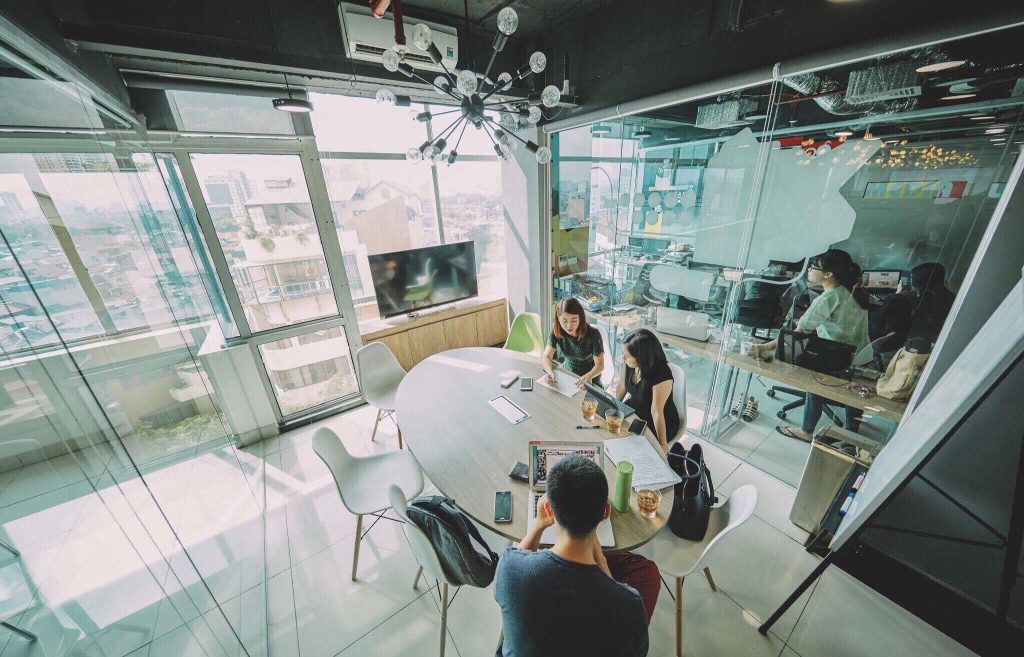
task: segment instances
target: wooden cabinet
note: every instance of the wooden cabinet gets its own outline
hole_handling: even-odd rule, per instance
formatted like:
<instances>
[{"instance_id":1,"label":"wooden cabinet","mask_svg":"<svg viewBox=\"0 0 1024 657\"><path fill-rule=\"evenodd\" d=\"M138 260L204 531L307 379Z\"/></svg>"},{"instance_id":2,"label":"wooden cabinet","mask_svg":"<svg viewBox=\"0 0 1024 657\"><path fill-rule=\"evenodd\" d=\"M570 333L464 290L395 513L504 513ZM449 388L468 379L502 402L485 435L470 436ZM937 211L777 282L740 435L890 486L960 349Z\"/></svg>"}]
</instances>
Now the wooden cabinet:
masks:
<instances>
[{"instance_id":1,"label":"wooden cabinet","mask_svg":"<svg viewBox=\"0 0 1024 657\"><path fill-rule=\"evenodd\" d=\"M454 348L501 345L507 337L509 325L506 299L499 299L410 319L399 324L374 326L361 335L364 343L379 341L384 343L392 350L403 367L408 370L431 355Z\"/></svg>"}]
</instances>

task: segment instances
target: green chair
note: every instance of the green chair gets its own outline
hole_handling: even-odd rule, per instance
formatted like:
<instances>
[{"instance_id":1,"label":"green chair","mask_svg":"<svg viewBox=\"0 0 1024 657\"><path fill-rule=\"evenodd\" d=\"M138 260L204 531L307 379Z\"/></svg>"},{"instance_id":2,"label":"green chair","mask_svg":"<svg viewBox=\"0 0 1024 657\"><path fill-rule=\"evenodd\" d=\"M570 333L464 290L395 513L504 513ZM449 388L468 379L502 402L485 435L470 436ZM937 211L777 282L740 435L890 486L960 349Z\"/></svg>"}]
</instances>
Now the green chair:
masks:
<instances>
[{"instance_id":1,"label":"green chair","mask_svg":"<svg viewBox=\"0 0 1024 657\"><path fill-rule=\"evenodd\" d=\"M523 353L534 353L539 355L544 350L545 342L541 326L541 320L539 314L524 312L517 315L513 321L506 341L503 348Z\"/></svg>"}]
</instances>

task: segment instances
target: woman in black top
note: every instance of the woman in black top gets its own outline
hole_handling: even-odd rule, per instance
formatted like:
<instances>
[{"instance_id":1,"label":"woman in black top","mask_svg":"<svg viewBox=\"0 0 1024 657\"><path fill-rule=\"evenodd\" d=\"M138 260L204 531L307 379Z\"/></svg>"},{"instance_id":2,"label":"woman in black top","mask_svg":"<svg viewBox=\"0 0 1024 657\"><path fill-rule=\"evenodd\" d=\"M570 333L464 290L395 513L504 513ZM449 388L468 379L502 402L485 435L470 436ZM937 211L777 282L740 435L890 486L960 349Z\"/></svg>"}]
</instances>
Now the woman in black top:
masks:
<instances>
[{"instance_id":1,"label":"woman in black top","mask_svg":"<svg viewBox=\"0 0 1024 657\"><path fill-rule=\"evenodd\" d=\"M616 398L623 400L636 411L636 415L646 422L655 434L664 452L668 453L668 444L676 435L680 427L679 409L675 407L672 396L674 380L663 349L656 335L647 329L637 329L628 335L623 344L623 363L616 389Z\"/></svg>"},{"instance_id":2,"label":"woman in black top","mask_svg":"<svg viewBox=\"0 0 1024 657\"><path fill-rule=\"evenodd\" d=\"M602 337L596 327L587 324L585 310L576 298L565 298L554 307L555 325L548 339L548 344L543 353L543 365L548 383L554 383L553 367L556 360L578 376L577 387L582 388L585 382L601 387L600 376L604 368L604 349Z\"/></svg>"}]
</instances>

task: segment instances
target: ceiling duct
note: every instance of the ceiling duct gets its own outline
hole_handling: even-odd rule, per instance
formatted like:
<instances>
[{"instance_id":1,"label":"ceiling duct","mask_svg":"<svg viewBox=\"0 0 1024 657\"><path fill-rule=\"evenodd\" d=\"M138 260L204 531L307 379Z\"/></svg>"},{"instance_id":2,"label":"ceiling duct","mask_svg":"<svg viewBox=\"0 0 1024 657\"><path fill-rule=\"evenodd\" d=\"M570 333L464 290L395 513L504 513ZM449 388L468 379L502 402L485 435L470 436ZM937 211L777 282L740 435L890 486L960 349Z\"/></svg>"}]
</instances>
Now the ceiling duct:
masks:
<instances>
[{"instance_id":1,"label":"ceiling duct","mask_svg":"<svg viewBox=\"0 0 1024 657\"><path fill-rule=\"evenodd\" d=\"M696 127L707 129L717 129L747 125L750 121L743 119L744 115L756 110L758 104L756 100L745 98L740 98L721 102L698 106L697 110Z\"/></svg>"},{"instance_id":2,"label":"ceiling duct","mask_svg":"<svg viewBox=\"0 0 1024 657\"><path fill-rule=\"evenodd\" d=\"M853 71L849 75L845 99L852 104L863 105L878 101L883 101L920 96L922 91L915 62L904 60Z\"/></svg>"},{"instance_id":3,"label":"ceiling duct","mask_svg":"<svg viewBox=\"0 0 1024 657\"><path fill-rule=\"evenodd\" d=\"M813 101L826 111L834 115L860 115L864 116L908 111L917 107L918 97L902 97L892 100L876 101L864 104L850 102L845 95L841 84L827 74L805 73L786 76L780 80L784 85L804 95L815 95Z\"/></svg>"}]
</instances>

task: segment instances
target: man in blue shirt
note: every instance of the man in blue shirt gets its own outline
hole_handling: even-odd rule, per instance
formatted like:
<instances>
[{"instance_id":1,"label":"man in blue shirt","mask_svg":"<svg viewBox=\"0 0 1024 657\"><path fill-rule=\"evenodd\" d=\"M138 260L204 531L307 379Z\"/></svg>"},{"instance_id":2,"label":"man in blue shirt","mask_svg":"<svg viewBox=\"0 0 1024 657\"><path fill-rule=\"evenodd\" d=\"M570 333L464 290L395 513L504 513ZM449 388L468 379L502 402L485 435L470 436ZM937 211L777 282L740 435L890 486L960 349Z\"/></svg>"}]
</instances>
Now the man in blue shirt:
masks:
<instances>
[{"instance_id":1,"label":"man in blue shirt","mask_svg":"<svg viewBox=\"0 0 1024 657\"><path fill-rule=\"evenodd\" d=\"M659 592L660 578L655 564L638 555L627 554L606 559L596 535L597 526L609 513L607 478L599 466L580 454L562 458L548 473L547 496L539 501L538 520L519 546L507 549L499 561L493 592L502 612L503 642L495 657L563 657L600 655L604 657L644 657L648 651L648 624ZM553 523L556 527L556 541L552 549L537 551L543 531ZM638 587L617 580L613 573Z\"/></svg>"}]
</instances>

